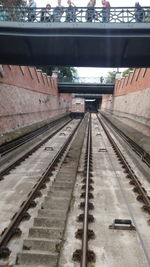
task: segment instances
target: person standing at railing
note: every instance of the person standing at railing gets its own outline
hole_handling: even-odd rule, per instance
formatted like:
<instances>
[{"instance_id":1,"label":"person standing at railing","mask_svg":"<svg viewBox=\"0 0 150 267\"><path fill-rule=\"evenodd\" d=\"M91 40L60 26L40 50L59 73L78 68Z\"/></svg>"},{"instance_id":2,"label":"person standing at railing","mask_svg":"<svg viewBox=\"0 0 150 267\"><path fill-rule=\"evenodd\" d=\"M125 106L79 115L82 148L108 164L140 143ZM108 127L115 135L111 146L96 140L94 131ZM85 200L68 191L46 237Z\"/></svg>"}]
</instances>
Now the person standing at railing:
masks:
<instances>
[{"instance_id":1,"label":"person standing at railing","mask_svg":"<svg viewBox=\"0 0 150 267\"><path fill-rule=\"evenodd\" d=\"M102 22L103 22L106 23L104 22L108 23L110 19L110 5L109 1L103 0L102 1L103 8L102 13Z\"/></svg>"},{"instance_id":2,"label":"person standing at railing","mask_svg":"<svg viewBox=\"0 0 150 267\"><path fill-rule=\"evenodd\" d=\"M75 22L76 20L76 11L77 9L73 2L70 0L67 1L68 6L66 10L66 22Z\"/></svg>"},{"instance_id":3,"label":"person standing at railing","mask_svg":"<svg viewBox=\"0 0 150 267\"><path fill-rule=\"evenodd\" d=\"M135 5L135 21L138 22L142 22L143 20L144 14L144 10L143 9L139 3L140 2L136 2Z\"/></svg>"},{"instance_id":4,"label":"person standing at railing","mask_svg":"<svg viewBox=\"0 0 150 267\"><path fill-rule=\"evenodd\" d=\"M61 0L58 0L58 5L54 8L53 15L53 21L56 22L60 22L61 20L61 18L64 12L64 8L61 4Z\"/></svg>"},{"instance_id":5,"label":"person standing at railing","mask_svg":"<svg viewBox=\"0 0 150 267\"><path fill-rule=\"evenodd\" d=\"M5 11L3 5L0 4L0 21L5 21L6 19L6 9Z\"/></svg>"},{"instance_id":6,"label":"person standing at railing","mask_svg":"<svg viewBox=\"0 0 150 267\"><path fill-rule=\"evenodd\" d=\"M86 21L88 22L92 22L92 21L95 17L95 9L94 8L96 4L96 0L90 0L88 3L87 7L86 16Z\"/></svg>"},{"instance_id":7,"label":"person standing at railing","mask_svg":"<svg viewBox=\"0 0 150 267\"><path fill-rule=\"evenodd\" d=\"M50 14L51 6L52 5L48 4L47 3L46 8L42 9L41 14L41 22L51 22L52 20L52 15Z\"/></svg>"},{"instance_id":8,"label":"person standing at railing","mask_svg":"<svg viewBox=\"0 0 150 267\"><path fill-rule=\"evenodd\" d=\"M3 67L4 66L0 65L0 76L1 78L4 77L4 72Z\"/></svg>"},{"instance_id":9,"label":"person standing at railing","mask_svg":"<svg viewBox=\"0 0 150 267\"><path fill-rule=\"evenodd\" d=\"M36 9L35 11L36 7L36 2L33 0L29 0L29 4L27 5L28 11L28 20L29 22L33 22L35 20L36 16Z\"/></svg>"},{"instance_id":10,"label":"person standing at railing","mask_svg":"<svg viewBox=\"0 0 150 267\"><path fill-rule=\"evenodd\" d=\"M104 79L101 75L100 79L100 83L103 84Z\"/></svg>"}]
</instances>

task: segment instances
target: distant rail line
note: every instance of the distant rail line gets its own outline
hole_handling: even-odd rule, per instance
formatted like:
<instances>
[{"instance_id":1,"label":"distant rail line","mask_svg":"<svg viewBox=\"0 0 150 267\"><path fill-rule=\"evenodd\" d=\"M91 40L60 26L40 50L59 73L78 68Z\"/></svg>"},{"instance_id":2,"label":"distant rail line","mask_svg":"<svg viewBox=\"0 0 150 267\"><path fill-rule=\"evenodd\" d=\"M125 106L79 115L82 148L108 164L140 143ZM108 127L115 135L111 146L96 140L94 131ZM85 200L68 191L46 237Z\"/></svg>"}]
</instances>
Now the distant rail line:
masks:
<instances>
[{"instance_id":1,"label":"distant rail line","mask_svg":"<svg viewBox=\"0 0 150 267\"><path fill-rule=\"evenodd\" d=\"M141 147L130 138L120 129L112 123L112 121L108 119L105 115L101 114L105 120L108 124L109 126L110 124L113 129L114 129L116 133L120 135L121 137L132 149L141 159L144 163L146 163L149 168L150 166L150 154L149 154Z\"/></svg>"},{"instance_id":2,"label":"distant rail line","mask_svg":"<svg viewBox=\"0 0 150 267\"><path fill-rule=\"evenodd\" d=\"M127 174L127 178L131 180L130 183L130 184L134 185L134 192L138 194L137 200L143 202L144 204L143 209L149 213L150 213L150 199L148 195L147 196L147 191L143 187L137 176L136 176L134 172L130 166L126 159L117 145L114 140L111 136L108 130L105 126L101 119L100 119L98 115L97 117L105 132L112 146L114 151L120 162L123 166L124 169Z\"/></svg>"},{"instance_id":3,"label":"distant rail line","mask_svg":"<svg viewBox=\"0 0 150 267\"><path fill-rule=\"evenodd\" d=\"M7 246L8 243L14 234L21 234L21 232L18 228L19 225L21 221L25 218L29 218L28 213L27 214L28 209L35 206L35 201L34 201L37 196L41 196L39 194L40 190L44 188L46 184L49 180L49 177L52 171L57 164L58 162L69 145L77 130L81 122L81 119L79 122L72 132L66 140L62 147L59 150L52 161L50 163L48 167L34 186L31 191L28 195L27 199L23 202L18 211L13 217L9 225L3 232L1 235L0 240L0 258L4 258L9 256L10 252L9 248Z\"/></svg>"},{"instance_id":4,"label":"distant rail line","mask_svg":"<svg viewBox=\"0 0 150 267\"><path fill-rule=\"evenodd\" d=\"M0 157L2 157L8 153L29 141L42 134L48 130L52 127L53 127L66 118L60 118L47 124L29 133L14 140L8 142L4 144L0 145ZM67 116L66 117L67 119Z\"/></svg>"},{"instance_id":5,"label":"distant rail line","mask_svg":"<svg viewBox=\"0 0 150 267\"><path fill-rule=\"evenodd\" d=\"M51 138L64 127L72 120L69 117L68 120L64 121L62 124L58 125L58 123L59 121L60 123L61 119L58 120L40 128L41 129L35 130L35 131L15 140L10 142L7 144L3 145L0 147L1 153L1 160L3 160L3 158L6 154L6 163L7 161L7 154L8 154L16 149L21 146L32 140L38 136L41 135L50 129L51 127L56 127L56 130L53 128L53 131L45 138L44 138L25 153L18 158L18 159L13 161L5 168L1 170L0 171L0 180L2 180L4 175L8 174L11 169L12 169L19 164L46 142ZM57 128L56 126L57 124Z\"/></svg>"}]
</instances>

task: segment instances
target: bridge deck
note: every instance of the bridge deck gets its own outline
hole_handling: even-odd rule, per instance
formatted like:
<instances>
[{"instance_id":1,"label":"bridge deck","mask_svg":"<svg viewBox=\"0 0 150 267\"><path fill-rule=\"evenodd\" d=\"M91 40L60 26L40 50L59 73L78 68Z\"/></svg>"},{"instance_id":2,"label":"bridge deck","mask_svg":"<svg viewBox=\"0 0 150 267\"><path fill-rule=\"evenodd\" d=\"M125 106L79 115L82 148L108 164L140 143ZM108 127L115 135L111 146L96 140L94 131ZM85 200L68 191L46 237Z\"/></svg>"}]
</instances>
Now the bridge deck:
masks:
<instances>
[{"instance_id":1,"label":"bridge deck","mask_svg":"<svg viewBox=\"0 0 150 267\"><path fill-rule=\"evenodd\" d=\"M0 58L1 64L30 65L41 65L74 66L109 67L150 67L150 36L149 23L79 23L75 22L65 23L36 23L30 22L26 23L20 22L4 22L0 21Z\"/></svg>"},{"instance_id":2,"label":"bridge deck","mask_svg":"<svg viewBox=\"0 0 150 267\"><path fill-rule=\"evenodd\" d=\"M114 84L98 84L82 83L84 84L78 83L59 83L58 85L59 93L66 93L83 94L113 94L114 90Z\"/></svg>"}]
</instances>

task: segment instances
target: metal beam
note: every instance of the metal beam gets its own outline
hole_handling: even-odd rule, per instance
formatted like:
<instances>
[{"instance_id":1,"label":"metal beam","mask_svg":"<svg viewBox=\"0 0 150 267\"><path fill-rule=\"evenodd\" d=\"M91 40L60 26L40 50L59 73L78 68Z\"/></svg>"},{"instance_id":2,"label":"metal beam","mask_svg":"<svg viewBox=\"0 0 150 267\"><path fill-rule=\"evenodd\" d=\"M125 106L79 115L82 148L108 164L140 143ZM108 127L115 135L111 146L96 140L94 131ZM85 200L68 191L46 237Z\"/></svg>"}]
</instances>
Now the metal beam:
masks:
<instances>
[{"instance_id":1,"label":"metal beam","mask_svg":"<svg viewBox=\"0 0 150 267\"><path fill-rule=\"evenodd\" d=\"M150 32L149 27L150 23L79 23L75 22L69 23L43 23L4 22L0 22L0 60L1 64L28 65L32 65L36 66L41 65L62 66L115 67L150 67Z\"/></svg>"},{"instance_id":2,"label":"metal beam","mask_svg":"<svg viewBox=\"0 0 150 267\"><path fill-rule=\"evenodd\" d=\"M98 94L75 94L75 97L79 98L90 99L101 99L102 97L101 93L100 95Z\"/></svg>"},{"instance_id":3,"label":"metal beam","mask_svg":"<svg viewBox=\"0 0 150 267\"><path fill-rule=\"evenodd\" d=\"M72 83L73 84L65 83L59 83L58 85L59 93L67 93L84 94L113 94L114 90L114 84L81 84L82 83L78 84Z\"/></svg>"}]
</instances>

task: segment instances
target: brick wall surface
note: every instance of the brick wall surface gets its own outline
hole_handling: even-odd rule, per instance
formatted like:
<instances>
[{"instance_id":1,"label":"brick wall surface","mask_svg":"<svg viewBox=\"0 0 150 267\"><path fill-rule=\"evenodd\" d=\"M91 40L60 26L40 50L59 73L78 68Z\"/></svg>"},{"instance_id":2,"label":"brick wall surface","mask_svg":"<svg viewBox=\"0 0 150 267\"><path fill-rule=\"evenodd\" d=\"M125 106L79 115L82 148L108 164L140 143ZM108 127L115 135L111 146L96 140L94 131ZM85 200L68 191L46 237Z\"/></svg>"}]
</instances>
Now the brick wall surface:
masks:
<instances>
[{"instance_id":1,"label":"brick wall surface","mask_svg":"<svg viewBox=\"0 0 150 267\"><path fill-rule=\"evenodd\" d=\"M137 68L139 69L134 69L134 71L129 73L130 74L121 79L116 80L115 87L115 91L114 95L117 96L123 95L135 92L149 88L150 88L150 68Z\"/></svg>"},{"instance_id":2,"label":"brick wall surface","mask_svg":"<svg viewBox=\"0 0 150 267\"><path fill-rule=\"evenodd\" d=\"M116 80L115 84L115 88L114 95L103 95L102 99L101 110L102 110L111 114L120 120L136 129L141 132L147 135L150 135L150 69L146 68L140 68L136 69L124 78Z\"/></svg>"},{"instance_id":3,"label":"brick wall surface","mask_svg":"<svg viewBox=\"0 0 150 267\"><path fill-rule=\"evenodd\" d=\"M4 65L3 67L4 73L4 77L0 77L0 83L9 85L13 85L18 87L21 88L25 88L30 90L37 91L43 93L51 94L56 95L58 94L57 79L55 78L50 77L44 74L40 71L37 71L36 68L32 67L22 66L16 66Z\"/></svg>"},{"instance_id":4,"label":"brick wall surface","mask_svg":"<svg viewBox=\"0 0 150 267\"><path fill-rule=\"evenodd\" d=\"M70 110L71 105L72 95L68 94L64 94L62 95L58 94L57 79L49 77L41 72L32 67L18 66L10 66L6 65L8 66L3 66L4 76L0 78L0 133L10 132L21 127L27 126L32 124L66 112Z\"/></svg>"}]
</instances>

